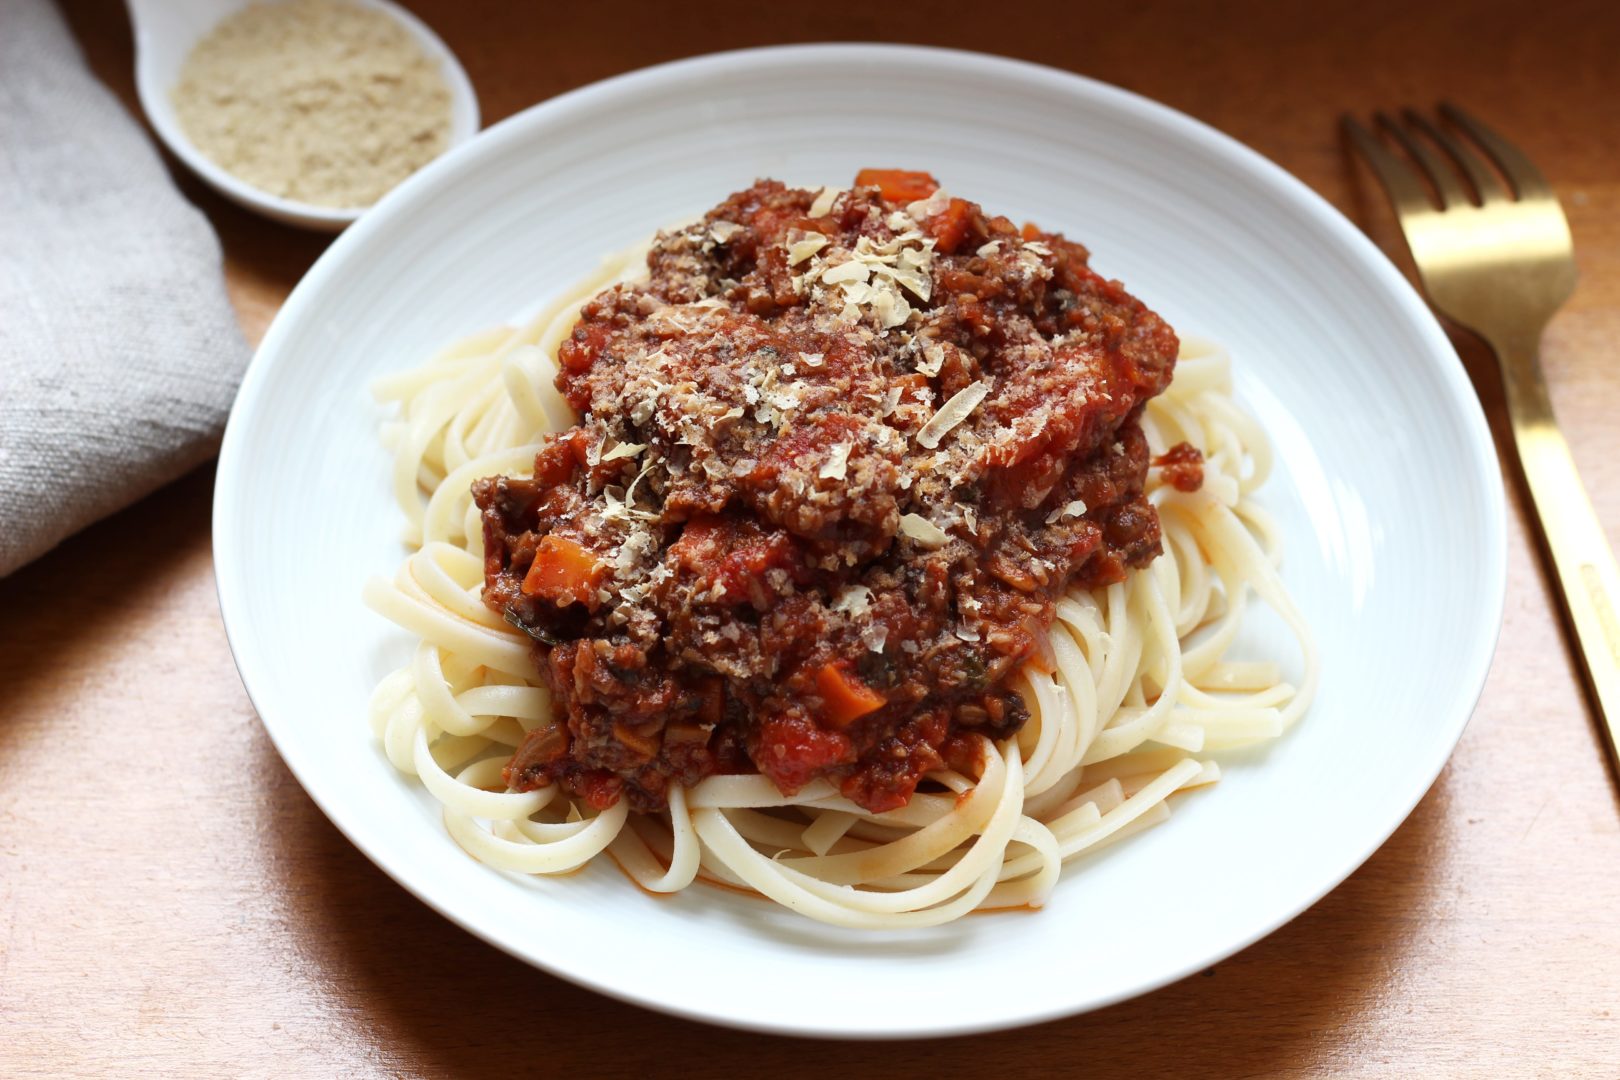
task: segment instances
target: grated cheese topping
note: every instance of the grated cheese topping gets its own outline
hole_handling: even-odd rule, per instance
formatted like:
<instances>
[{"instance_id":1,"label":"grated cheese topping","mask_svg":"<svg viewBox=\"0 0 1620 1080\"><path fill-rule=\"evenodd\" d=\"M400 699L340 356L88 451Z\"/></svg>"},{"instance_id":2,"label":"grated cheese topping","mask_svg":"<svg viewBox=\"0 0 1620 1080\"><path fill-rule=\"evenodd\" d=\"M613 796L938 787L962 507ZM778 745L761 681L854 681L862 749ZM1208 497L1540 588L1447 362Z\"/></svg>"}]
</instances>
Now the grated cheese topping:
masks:
<instances>
[{"instance_id":1,"label":"grated cheese topping","mask_svg":"<svg viewBox=\"0 0 1620 1080\"><path fill-rule=\"evenodd\" d=\"M851 444L843 443L833 447L826 462L819 471L820 478L842 480L846 478L848 458L852 448Z\"/></svg>"},{"instance_id":2,"label":"grated cheese topping","mask_svg":"<svg viewBox=\"0 0 1620 1080\"><path fill-rule=\"evenodd\" d=\"M844 189L829 186L825 186L820 189L808 210L808 217L822 217L828 214L839 195L843 194Z\"/></svg>"},{"instance_id":3,"label":"grated cheese topping","mask_svg":"<svg viewBox=\"0 0 1620 1080\"><path fill-rule=\"evenodd\" d=\"M864 585L854 584L842 587L834 599L833 610L857 618L866 614L871 608L871 590Z\"/></svg>"},{"instance_id":4,"label":"grated cheese topping","mask_svg":"<svg viewBox=\"0 0 1620 1080\"><path fill-rule=\"evenodd\" d=\"M899 523L899 530L925 548L936 549L943 547L949 540L948 534L926 518L914 512L910 512L901 516Z\"/></svg>"},{"instance_id":5,"label":"grated cheese topping","mask_svg":"<svg viewBox=\"0 0 1620 1080\"><path fill-rule=\"evenodd\" d=\"M1083 501L1076 499L1059 508L1054 509L1045 519L1047 524L1052 524L1064 519L1082 517L1087 511L1086 505Z\"/></svg>"},{"instance_id":6,"label":"grated cheese topping","mask_svg":"<svg viewBox=\"0 0 1620 1080\"><path fill-rule=\"evenodd\" d=\"M966 420L990 392L991 386L987 380L971 384L959 391L940 408L917 435L918 443L928 449L936 449L946 434Z\"/></svg>"},{"instance_id":7,"label":"grated cheese topping","mask_svg":"<svg viewBox=\"0 0 1620 1080\"><path fill-rule=\"evenodd\" d=\"M825 247L829 241L827 237L821 233L793 230L787 235L788 266L796 266L808 260Z\"/></svg>"},{"instance_id":8,"label":"grated cheese topping","mask_svg":"<svg viewBox=\"0 0 1620 1080\"><path fill-rule=\"evenodd\" d=\"M946 358L946 347L936 342L925 347L923 351L924 361L918 364L916 370L920 373L931 378L939 374Z\"/></svg>"},{"instance_id":9,"label":"grated cheese topping","mask_svg":"<svg viewBox=\"0 0 1620 1080\"><path fill-rule=\"evenodd\" d=\"M987 242L982 218L970 223L979 239L940 254L931 218L952 204L940 193L899 210L867 193L822 189L811 206L837 220L804 221L808 193L765 189L732 200L697 223L659 237L650 264L658 287L609 289L588 317L614 334L585 385L592 396L583 408L591 466L621 465L590 478L580 529L615 570L608 622L650 649L668 637L668 613L699 604L688 642L715 665L732 662L757 673L758 634L727 614L739 597L706 566L683 564L672 524L709 516L757 520L766 531L795 535L793 572L772 567L754 576L756 610L798 593L825 624L824 640L850 660L859 648L896 657L941 648L994 649L1006 615L1039 604L1049 581L1063 582L1071 568L1044 556L1073 549L1069 531L1088 508L1071 494L1016 492L1021 511L997 488L998 466L1045 432L1064 411L1103 398L1066 348L1090 349L1086 327L1055 334L1041 321L1052 313L1051 281L1072 255L1067 248L1048 265L999 218ZM949 574L948 603L915 641L898 614L924 603L921 583ZM977 295L979 278L1000 287L992 307ZM954 584L969 566L977 583ZM1049 547L1042 528L1061 531ZM989 601L997 591L1023 599Z\"/></svg>"}]
</instances>

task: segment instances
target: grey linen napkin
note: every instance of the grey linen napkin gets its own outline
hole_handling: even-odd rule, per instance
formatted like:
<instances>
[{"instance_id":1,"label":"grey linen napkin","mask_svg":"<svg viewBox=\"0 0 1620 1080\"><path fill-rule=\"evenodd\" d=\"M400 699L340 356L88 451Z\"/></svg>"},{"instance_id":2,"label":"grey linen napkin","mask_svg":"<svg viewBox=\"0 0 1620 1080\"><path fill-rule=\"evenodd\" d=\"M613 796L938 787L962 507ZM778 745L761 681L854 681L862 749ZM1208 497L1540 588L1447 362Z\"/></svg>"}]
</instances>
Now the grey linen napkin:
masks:
<instances>
[{"instance_id":1,"label":"grey linen napkin","mask_svg":"<svg viewBox=\"0 0 1620 1080\"><path fill-rule=\"evenodd\" d=\"M180 195L147 137L113 95L90 74L63 20L49 0L0 0L0 577L9 573L84 526L183 474L212 454L249 353L224 293L220 246L207 220Z\"/></svg>"}]
</instances>

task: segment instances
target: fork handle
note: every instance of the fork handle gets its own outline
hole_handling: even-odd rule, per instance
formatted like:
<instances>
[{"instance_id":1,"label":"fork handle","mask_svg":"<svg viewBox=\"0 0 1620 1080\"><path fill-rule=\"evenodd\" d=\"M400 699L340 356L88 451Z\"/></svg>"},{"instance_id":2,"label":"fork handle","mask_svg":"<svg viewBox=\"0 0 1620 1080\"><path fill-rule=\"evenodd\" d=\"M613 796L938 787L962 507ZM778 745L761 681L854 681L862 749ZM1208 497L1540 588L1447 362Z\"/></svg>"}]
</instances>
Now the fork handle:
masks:
<instances>
[{"instance_id":1,"label":"fork handle","mask_svg":"<svg viewBox=\"0 0 1620 1080\"><path fill-rule=\"evenodd\" d=\"M1562 605L1575 635L1578 652L1613 767L1620 778L1620 573L1606 536L1581 481L1567 442L1556 422L1538 358L1538 336L1498 343L1511 424L1521 466L1535 506L1537 521L1557 577Z\"/></svg>"}]
</instances>

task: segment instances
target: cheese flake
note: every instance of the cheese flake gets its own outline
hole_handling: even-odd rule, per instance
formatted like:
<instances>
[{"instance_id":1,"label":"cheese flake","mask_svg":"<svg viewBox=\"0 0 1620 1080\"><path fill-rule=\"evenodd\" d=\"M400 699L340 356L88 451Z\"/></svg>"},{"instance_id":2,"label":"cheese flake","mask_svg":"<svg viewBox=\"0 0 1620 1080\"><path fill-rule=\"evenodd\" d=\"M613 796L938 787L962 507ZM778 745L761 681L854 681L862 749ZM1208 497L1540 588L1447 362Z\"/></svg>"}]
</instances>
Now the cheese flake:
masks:
<instances>
[{"instance_id":1,"label":"cheese flake","mask_svg":"<svg viewBox=\"0 0 1620 1080\"><path fill-rule=\"evenodd\" d=\"M795 266L808 260L818 253L828 242L828 238L820 233L795 231L789 233L785 246L788 254L788 262L790 266Z\"/></svg>"},{"instance_id":2,"label":"cheese flake","mask_svg":"<svg viewBox=\"0 0 1620 1080\"><path fill-rule=\"evenodd\" d=\"M843 586L834 599L833 610L838 612L857 617L866 613L870 608L871 593L867 587L858 584Z\"/></svg>"},{"instance_id":3,"label":"cheese flake","mask_svg":"<svg viewBox=\"0 0 1620 1080\"><path fill-rule=\"evenodd\" d=\"M951 196L942 188L932 193L927 199L915 201L907 205L906 212L914 221L923 221L944 212L948 207L951 201Z\"/></svg>"},{"instance_id":4,"label":"cheese flake","mask_svg":"<svg viewBox=\"0 0 1620 1080\"><path fill-rule=\"evenodd\" d=\"M942 405L918 433L917 439L920 445L928 449L935 449L946 434L966 420L990 392L990 384L984 380L965 387Z\"/></svg>"},{"instance_id":5,"label":"cheese flake","mask_svg":"<svg viewBox=\"0 0 1620 1080\"><path fill-rule=\"evenodd\" d=\"M945 347L937 342L926 346L923 350L924 361L918 364L916 370L920 373L931 378L939 375L946 357Z\"/></svg>"},{"instance_id":6,"label":"cheese flake","mask_svg":"<svg viewBox=\"0 0 1620 1080\"><path fill-rule=\"evenodd\" d=\"M910 306L900 294L891 287L878 286L872 290L870 304L885 329L889 329L903 324L909 319L911 312Z\"/></svg>"},{"instance_id":7,"label":"cheese flake","mask_svg":"<svg viewBox=\"0 0 1620 1080\"><path fill-rule=\"evenodd\" d=\"M950 538L944 531L927 519L916 513L906 513L900 518L899 525L900 532L911 538L924 548L937 549L944 546Z\"/></svg>"},{"instance_id":8,"label":"cheese flake","mask_svg":"<svg viewBox=\"0 0 1620 1080\"><path fill-rule=\"evenodd\" d=\"M821 217L829 213L835 200L841 194L843 189L836 188L824 185L820 190L813 201L808 211L808 217Z\"/></svg>"},{"instance_id":9,"label":"cheese flake","mask_svg":"<svg viewBox=\"0 0 1620 1080\"><path fill-rule=\"evenodd\" d=\"M1047 524L1052 524L1064 519L1083 516L1087 511L1087 505L1081 500L1076 499L1059 508L1053 510L1045 520Z\"/></svg>"},{"instance_id":10,"label":"cheese flake","mask_svg":"<svg viewBox=\"0 0 1620 1080\"><path fill-rule=\"evenodd\" d=\"M893 386L886 390L882 402L882 415L887 418L896 411L903 393L903 387Z\"/></svg>"},{"instance_id":11,"label":"cheese flake","mask_svg":"<svg viewBox=\"0 0 1620 1080\"><path fill-rule=\"evenodd\" d=\"M821 279L823 283L831 285L852 282L866 283L870 275L870 268L866 263L858 260L851 260L829 267L821 272Z\"/></svg>"},{"instance_id":12,"label":"cheese flake","mask_svg":"<svg viewBox=\"0 0 1620 1080\"><path fill-rule=\"evenodd\" d=\"M827 462L823 464L819 471L820 478L842 480L846 478L848 456L852 448L852 444L846 443L840 443L831 450Z\"/></svg>"}]
</instances>

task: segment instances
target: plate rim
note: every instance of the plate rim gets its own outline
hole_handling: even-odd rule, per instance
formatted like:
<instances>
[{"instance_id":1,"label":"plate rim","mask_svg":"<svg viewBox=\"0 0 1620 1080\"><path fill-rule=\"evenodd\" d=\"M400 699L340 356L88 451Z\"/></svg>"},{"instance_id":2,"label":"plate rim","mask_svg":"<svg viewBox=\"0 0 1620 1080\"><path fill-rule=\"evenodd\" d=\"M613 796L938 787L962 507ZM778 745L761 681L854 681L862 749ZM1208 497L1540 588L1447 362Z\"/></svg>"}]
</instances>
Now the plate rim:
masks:
<instances>
[{"instance_id":1,"label":"plate rim","mask_svg":"<svg viewBox=\"0 0 1620 1080\"><path fill-rule=\"evenodd\" d=\"M733 1029L781 1035L863 1041L965 1035L1020 1028L1094 1011L1153 992L1231 957L1294 920L1360 869L1388 840L1435 785L1476 709L1500 639L1506 592L1506 501L1498 454L1479 397L1447 335L1415 288L1384 253L1336 207L1294 175L1239 140L1174 108L1100 80L1042 64L979 52L931 46L828 42L726 50L652 65L578 87L514 113L434 160L397 187L330 244L289 293L254 352L230 410L216 468L211 532L217 601L234 663L258 720L298 784L345 839L392 880L450 922L527 965L609 997L682 1018ZM242 468L244 427L288 328L353 250L384 229L466 158L488 154L547 120L673 80L720 76L759 65L809 61L832 63L853 60L951 65L967 76L979 74L1026 82L1097 101L1173 133L1231 161L1260 182L1268 196L1285 200L1326 231L1361 273L1402 309L1426 344L1422 360L1432 365L1460 419L1487 526L1481 553L1486 579L1480 585L1491 628L1474 638L1453 671L1456 706L1435 746L1437 757L1420 771L1429 777L1409 800L1392 800L1369 845L1296 907L1197 961L1079 1005L1068 1002L1026 1011L1016 1018L908 1024L879 1031L839 1032L824 1022L767 1021L721 1014L643 993L522 951L450 905L438 903L431 889L414 878L409 867L380 857L359 840L330 797L307 782L286 730L262 711L255 688L273 679L258 656L242 648L232 622L245 619L245 589L229 531L239 512L233 475Z\"/></svg>"}]
</instances>

